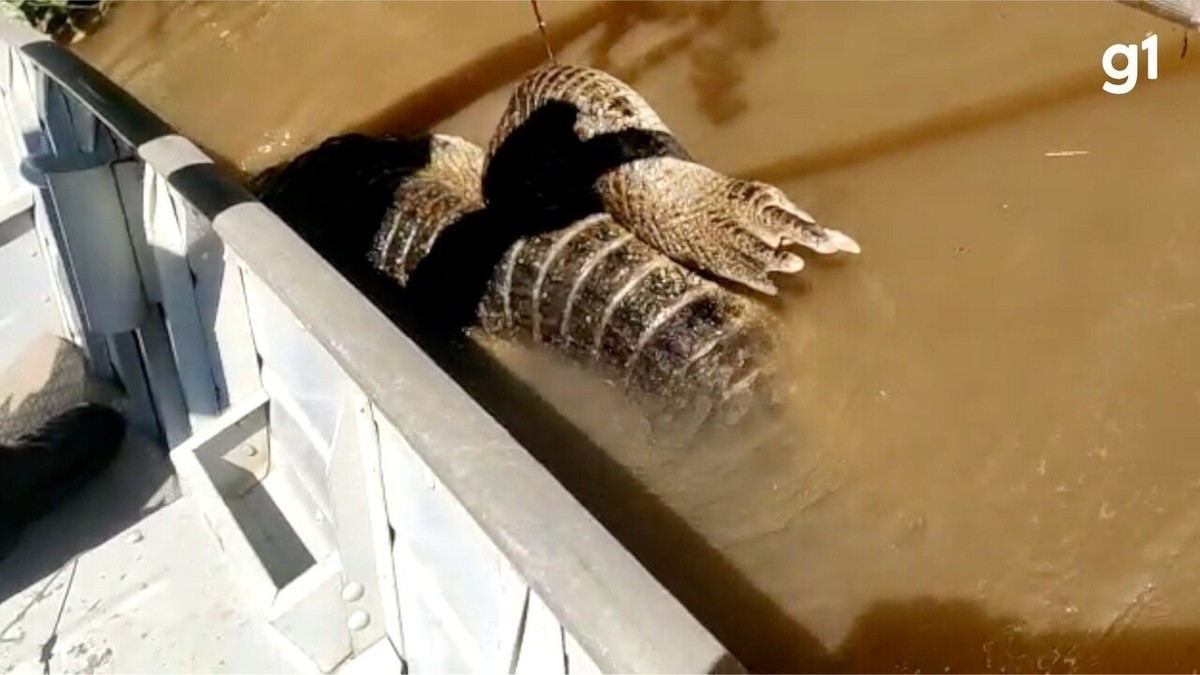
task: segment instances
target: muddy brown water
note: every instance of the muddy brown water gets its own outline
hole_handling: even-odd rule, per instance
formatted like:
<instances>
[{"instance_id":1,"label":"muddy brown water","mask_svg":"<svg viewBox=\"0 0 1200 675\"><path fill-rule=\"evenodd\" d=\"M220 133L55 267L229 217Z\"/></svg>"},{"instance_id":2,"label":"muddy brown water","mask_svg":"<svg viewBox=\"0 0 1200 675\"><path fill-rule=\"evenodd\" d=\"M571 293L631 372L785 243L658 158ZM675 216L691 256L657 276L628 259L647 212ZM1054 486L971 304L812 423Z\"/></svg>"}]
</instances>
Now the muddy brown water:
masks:
<instances>
[{"instance_id":1,"label":"muddy brown water","mask_svg":"<svg viewBox=\"0 0 1200 675\"><path fill-rule=\"evenodd\" d=\"M791 383L786 419L736 437L677 451L653 446L633 414L595 382L551 357L492 344L499 361L588 435L604 457L558 447L551 462L665 583L750 667L760 670L922 671L1191 671L1200 667L1200 368L1200 228L1193 199L1200 177L1200 137L1193 130L1200 89L1197 54L1183 56L1182 30L1116 3L544 3L542 8L561 59L604 67L637 86L696 157L729 173L773 181L824 222L856 236L865 253L844 261L814 261L781 298ZM346 130L450 132L485 143L514 79L545 56L524 3L182 3L121 4L107 25L76 49L197 141L242 171L255 171ZM1121 97L1102 93L1101 55L1111 42L1139 43L1149 31L1159 34L1160 77ZM636 481L641 498L614 499L598 476L616 467Z\"/></svg>"}]
</instances>

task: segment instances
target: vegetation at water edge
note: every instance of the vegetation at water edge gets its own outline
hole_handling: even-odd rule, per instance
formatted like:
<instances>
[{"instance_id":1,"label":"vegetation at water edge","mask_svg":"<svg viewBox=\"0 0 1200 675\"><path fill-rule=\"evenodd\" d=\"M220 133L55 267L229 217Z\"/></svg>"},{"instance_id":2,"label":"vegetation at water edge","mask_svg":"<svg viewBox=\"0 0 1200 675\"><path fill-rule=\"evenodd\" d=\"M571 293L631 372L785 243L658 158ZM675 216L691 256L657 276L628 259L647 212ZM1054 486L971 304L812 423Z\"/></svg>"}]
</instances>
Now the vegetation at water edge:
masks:
<instances>
[{"instance_id":1,"label":"vegetation at water edge","mask_svg":"<svg viewBox=\"0 0 1200 675\"><path fill-rule=\"evenodd\" d=\"M0 15L7 19L27 24L61 42L72 43L82 39L98 25L111 6L113 0L0 0Z\"/></svg>"}]
</instances>

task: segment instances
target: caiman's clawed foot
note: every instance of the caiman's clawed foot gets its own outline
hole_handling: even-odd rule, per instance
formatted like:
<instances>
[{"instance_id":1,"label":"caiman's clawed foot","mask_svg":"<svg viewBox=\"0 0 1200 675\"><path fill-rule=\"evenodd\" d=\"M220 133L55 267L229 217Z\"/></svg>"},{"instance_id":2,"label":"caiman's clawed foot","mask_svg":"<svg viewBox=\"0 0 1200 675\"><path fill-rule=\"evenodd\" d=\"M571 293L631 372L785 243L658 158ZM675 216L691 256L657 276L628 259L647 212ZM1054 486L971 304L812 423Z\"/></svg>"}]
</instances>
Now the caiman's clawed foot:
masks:
<instances>
[{"instance_id":1,"label":"caiman's clawed foot","mask_svg":"<svg viewBox=\"0 0 1200 675\"><path fill-rule=\"evenodd\" d=\"M839 231L819 226L812 216L794 204L780 189L762 182L729 179L730 186L728 196L731 202L742 205L747 229L759 235L763 241L774 247L800 244L818 253L827 254L842 252L857 254L861 252L859 245L849 236Z\"/></svg>"},{"instance_id":2,"label":"caiman's clawed foot","mask_svg":"<svg viewBox=\"0 0 1200 675\"><path fill-rule=\"evenodd\" d=\"M723 208L715 204L711 226L722 248L734 255L723 255L721 250L709 251L707 272L773 296L778 290L769 275L776 273L793 274L804 268L803 259L786 248L797 244L822 254L861 252L858 243L844 233L818 225L812 216L794 204L780 189L765 183L723 177L724 189L720 197L727 205Z\"/></svg>"},{"instance_id":3,"label":"caiman's clawed foot","mask_svg":"<svg viewBox=\"0 0 1200 675\"><path fill-rule=\"evenodd\" d=\"M664 254L693 269L773 296L778 291L771 274L795 274L804 268L804 260L787 248L798 244L821 254L860 253L860 246L847 234L818 225L813 217L792 203L780 189L765 183L728 177L697 163L671 158L657 158L622 166L601 179L601 194L605 196L605 205L616 218Z\"/></svg>"}]
</instances>

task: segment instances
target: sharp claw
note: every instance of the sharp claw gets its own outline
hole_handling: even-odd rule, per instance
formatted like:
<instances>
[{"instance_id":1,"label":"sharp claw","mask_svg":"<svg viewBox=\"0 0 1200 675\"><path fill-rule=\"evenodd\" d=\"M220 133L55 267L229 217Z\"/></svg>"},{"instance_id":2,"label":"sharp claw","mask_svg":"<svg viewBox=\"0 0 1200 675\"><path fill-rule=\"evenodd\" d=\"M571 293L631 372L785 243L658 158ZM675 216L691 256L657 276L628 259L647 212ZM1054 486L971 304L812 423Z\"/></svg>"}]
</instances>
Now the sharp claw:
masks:
<instances>
[{"instance_id":1,"label":"sharp claw","mask_svg":"<svg viewBox=\"0 0 1200 675\"><path fill-rule=\"evenodd\" d=\"M827 240L824 228L820 227L809 214L793 206L786 207L779 205L770 207L766 213L773 215L777 223L782 222L775 230L780 233L776 241L766 243L773 248L795 244L800 244L822 253L831 253L839 249L824 250L832 245Z\"/></svg>"},{"instance_id":2,"label":"sharp claw","mask_svg":"<svg viewBox=\"0 0 1200 675\"><path fill-rule=\"evenodd\" d=\"M747 230L761 242L770 248L777 248L784 244L785 236L777 231L769 231L758 228L747 228Z\"/></svg>"},{"instance_id":3,"label":"sharp claw","mask_svg":"<svg viewBox=\"0 0 1200 675\"><path fill-rule=\"evenodd\" d=\"M773 246L799 243L811 248L817 252L826 254L840 252L856 254L861 253L861 248L855 240L838 230L823 228L817 225L816 220L812 215L797 206L785 197L777 194L767 208L776 209L801 222L797 228L793 222L793 227L800 232L798 237L789 236L785 229L780 242L767 242Z\"/></svg>"},{"instance_id":4,"label":"sharp claw","mask_svg":"<svg viewBox=\"0 0 1200 675\"><path fill-rule=\"evenodd\" d=\"M808 224L816 224L816 220L812 215L796 206L793 204L789 204L784 207L786 211Z\"/></svg>"},{"instance_id":5,"label":"sharp claw","mask_svg":"<svg viewBox=\"0 0 1200 675\"><path fill-rule=\"evenodd\" d=\"M776 272L793 273L801 271L805 265L803 258L790 252L782 252L777 255L776 260L770 271Z\"/></svg>"},{"instance_id":6,"label":"sharp claw","mask_svg":"<svg viewBox=\"0 0 1200 675\"><path fill-rule=\"evenodd\" d=\"M825 229L826 243L836 251L840 251L853 254L857 254L861 253L861 247L853 238L840 231L832 229Z\"/></svg>"},{"instance_id":7,"label":"sharp claw","mask_svg":"<svg viewBox=\"0 0 1200 675\"><path fill-rule=\"evenodd\" d=\"M777 188L768 185L767 187L770 191L771 196L768 207L773 207L783 211L791 215L807 224L816 224L816 220L813 216L790 200L784 193Z\"/></svg>"},{"instance_id":8,"label":"sharp claw","mask_svg":"<svg viewBox=\"0 0 1200 675\"><path fill-rule=\"evenodd\" d=\"M842 252L856 254L861 252L861 248L856 241L847 235L837 230L815 227L804 230L798 240L786 242L790 243L798 243L818 253L825 254L831 254Z\"/></svg>"},{"instance_id":9,"label":"sharp claw","mask_svg":"<svg viewBox=\"0 0 1200 675\"><path fill-rule=\"evenodd\" d=\"M778 287L764 275L764 277L752 279L741 279L740 282L754 290L769 296L776 296L778 293Z\"/></svg>"}]
</instances>

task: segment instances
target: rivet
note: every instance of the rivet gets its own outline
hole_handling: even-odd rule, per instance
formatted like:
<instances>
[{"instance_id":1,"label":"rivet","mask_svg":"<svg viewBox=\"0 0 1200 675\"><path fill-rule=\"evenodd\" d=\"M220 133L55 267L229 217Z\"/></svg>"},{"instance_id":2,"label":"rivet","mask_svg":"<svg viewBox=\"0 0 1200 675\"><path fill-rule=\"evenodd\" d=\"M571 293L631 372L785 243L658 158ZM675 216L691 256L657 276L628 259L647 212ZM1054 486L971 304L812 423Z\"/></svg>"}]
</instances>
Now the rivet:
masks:
<instances>
[{"instance_id":1,"label":"rivet","mask_svg":"<svg viewBox=\"0 0 1200 675\"><path fill-rule=\"evenodd\" d=\"M252 457L256 456L259 451L255 446L251 445L246 445L246 452L247 456Z\"/></svg>"},{"instance_id":2,"label":"rivet","mask_svg":"<svg viewBox=\"0 0 1200 675\"><path fill-rule=\"evenodd\" d=\"M367 627L370 622L370 618L366 611L358 610L350 614L347 623L348 628L353 631L360 631Z\"/></svg>"},{"instance_id":3,"label":"rivet","mask_svg":"<svg viewBox=\"0 0 1200 675\"><path fill-rule=\"evenodd\" d=\"M364 591L363 586L357 582L349 582L344 587L342 593L342 598L347 602L354 602L362 598Z\"/></svg>"}]
</instances>

